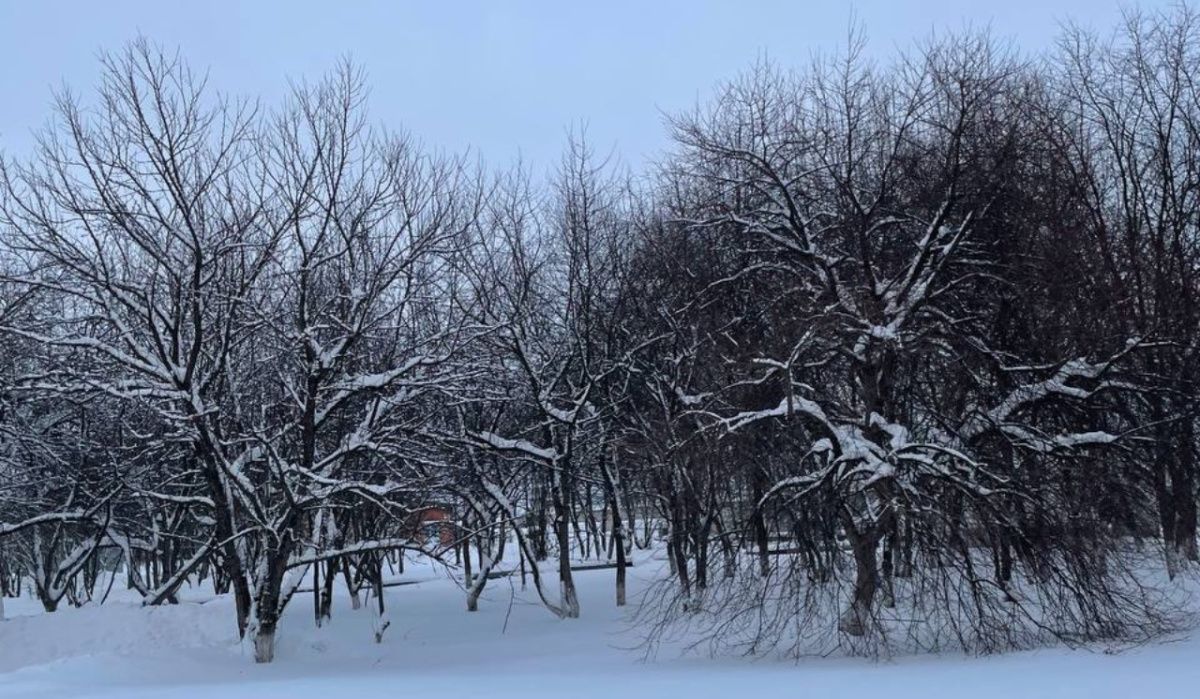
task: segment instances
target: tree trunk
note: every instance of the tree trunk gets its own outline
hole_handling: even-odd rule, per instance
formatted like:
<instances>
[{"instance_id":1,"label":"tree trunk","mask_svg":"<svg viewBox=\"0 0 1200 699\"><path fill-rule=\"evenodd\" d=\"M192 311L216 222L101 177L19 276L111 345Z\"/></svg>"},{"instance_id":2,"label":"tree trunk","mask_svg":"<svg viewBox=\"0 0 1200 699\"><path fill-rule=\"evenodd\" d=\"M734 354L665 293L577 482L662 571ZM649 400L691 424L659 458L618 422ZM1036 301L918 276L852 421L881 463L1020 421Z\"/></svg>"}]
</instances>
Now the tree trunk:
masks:
<instances>
[{"instance_id":1,"label":"tree trunk","mask_svg":"<svg viewBox=\"0 0 1200 699\"><path fill-rule=\"evenodd\" d=\"M263 574L259 580L254 608L255 614L254 633L255 663L271 663L274 657L276 630L282 605L281 600L282 583L290 553L290 545L267 545L262 553L265 558Z\"/></svg>"},{"instance_id":2,"label":"tree trunk","mask_svg":"<svg viewBox=\"0 0 1200 699\"><path fill-rule=\"evenodd\" d=\"M555 490L554 500L555 516L555 530L558 548L558 568L561 590L561 606L564 616L568 618L578 618L580 611L570 563L570 526L569 513L567 512L565 475L559 475L560 482Z\"/></svg>"},{"instance_id":3,"label":"tree trunk","mask_svg":"<svg viewBox=\"0 0 1200 699\"><path fill-rule=\"evenodd\" d=\"M765 514L759 505L764 493L764 475L761 469L755 469L753 474L751 495L756 506L752 513L750 525L757 550L757 556L760 575L766 577L769 573L770 567L768 530L766 524Z\"/></svg>"},{"instance_id":4,"label":"tree trunk","mask_svg":"<svg viewBox=\"0 0 1200 699\"><path fill-rule=\"evenodd\" d=\"M1174 533L1173 541L1180 561L1196 562L1200 559L1197 548L1197 516L1195 462L1195 439L1194 426L1192 420L1185 420L1173 456L1174 473L1172 474L1173 500L1173 509L1175 514Z\"/></svg>"},{"instance_id":5,"label":"tree trunk","mask_svg":"<svg viewBox=\"0 0 1200 699\"><path fill-rule=\"evenodd\" d=\"M849 606L841 616L838 627L843 633L856 637L865 635L870 627L875 594L878 586L878 574L875 550L875 541L873 537L854 533L847 529L851 540L856 569L855 583Z\"/></svg>"},{"instance_id":6,"label":"tree trunk","mask_svg":"<svg viewBox=\"0 0 1200 699\"><path fill-rule=\"evenodd\" d=\"M616 553L616 606L620 607L626 605L626 553L623 533L621 524L614 524L613 533L614 546ZM615 518L613 522L620 522L619 518Z\"/></svg>"},{"instance_id":7,"label":"tree trunk","mask_svg":"<svg viewBox=\"0 0 1200 699\"><path fill-rule=\"evenodd\" d=\"M320 628L323 622L321 598L321 563L318 561L312 565L312 586L313 602L314 620L316 627Z\"/></svg>"},{"instance_id":8,"label":"tree trunk","mask_svg":"<svg viewBox=\"0 0 1200 699\"><path fill-rule=\"evenodd\" d=\"M342 570L345 582L350 595L352 610L357 610L361 608L361 600L359 592L359 587L353 576L349 560L349 556L343 556L342 561L343 565Z\"/></svg>"},{"instance_id":9,"label":"tree trunk","mask_svg":"<svg viewBox=\"0 0 1200 699\"><path fill-rule=\"evenodd\" d=\"M331 619L331 615L333 591L334 584L339 565L338 561L335 559L327 562L320 604L320 616L323 621L327 621Z\"/></svg>"},{"instance_id":10,"label":"tree trunk","mask_svg":"<svg viewBox=\"0 0 1200 699\"><path fill-rule=\"evenodd\" d=\"M374 559L375 567L373 578L377 612L374 623L374 639L377 644L382 642L383 635L390 625L390 621L386 614L383 592L383 576L382 555L368 556Z\"/></svg>"}]
</instances>

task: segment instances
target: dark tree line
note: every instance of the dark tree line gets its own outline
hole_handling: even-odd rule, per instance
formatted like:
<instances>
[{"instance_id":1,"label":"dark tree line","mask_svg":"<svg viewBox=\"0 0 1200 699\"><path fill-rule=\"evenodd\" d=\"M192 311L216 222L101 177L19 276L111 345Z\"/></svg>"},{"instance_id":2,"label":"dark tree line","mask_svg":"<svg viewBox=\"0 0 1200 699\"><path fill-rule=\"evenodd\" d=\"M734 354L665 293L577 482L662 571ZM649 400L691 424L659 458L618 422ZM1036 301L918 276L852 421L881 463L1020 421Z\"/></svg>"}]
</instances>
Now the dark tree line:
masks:
<instances>
[{"instance_id":1,"label":"dark tree line","mask_svg":"<svg viewBox=\"0 0 1200 699\"><path fill-rule=\"evenodd\" d=\"M626 569L635 557L666 562L637 615L653 640L674 633L742 651L962 647L981 652L1046 642L1144 638L1182 622L1165 582L1196 567L1200 392L1200 19L1184 7L1163 15L1132 15L1109 37L1068 28L1055 51L1030 58L982 33L933 40L885 65L869 61L856 34L841 54L793 72L762 62L668 125L674 145L649 172L633 178L574 137L544 186L520 167L499 172L422 150L413 139L368 125L360 74L346 66L273 109L216 95L178 59L142 41L105 59L105 77L93 100L62 95L32 157L4 160L0 175L0 581L9 596L30 584L46 609L106 597L117 573L150 604L174 603L183 584L206 582L237 600L237 627L270 662L279 615L306 583L318 625L331 615L334 585L372 591L377 642L387 628L383 572L420 553L459 567L470 611L491 577L512 570L561 618L581 615L572 572L582 558L614 561L617 605L626 604ZM448 508L457 520L452 544L421 534L423 511Z\"/></svg>"}]
</instances>

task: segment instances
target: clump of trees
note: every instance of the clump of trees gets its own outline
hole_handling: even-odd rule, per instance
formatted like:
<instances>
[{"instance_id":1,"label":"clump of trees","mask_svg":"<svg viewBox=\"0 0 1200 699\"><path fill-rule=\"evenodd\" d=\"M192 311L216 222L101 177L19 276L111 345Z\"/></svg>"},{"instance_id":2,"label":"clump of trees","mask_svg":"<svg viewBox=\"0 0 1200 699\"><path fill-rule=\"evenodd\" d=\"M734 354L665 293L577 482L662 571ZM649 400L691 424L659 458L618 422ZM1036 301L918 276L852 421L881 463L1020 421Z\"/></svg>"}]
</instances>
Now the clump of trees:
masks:
<instances>
[{"instance_id":1,"label":"clump of trees","mask_svg":"<svg viewBox=\"0 0 1200 699\"><path fill-rule=\"evenodd\" d=\"M143 41L109 57L95 100L63 95L33 157L3 160L0 179L0 594L29 583L47 610L108 595L96 582L119 570L149 604L174 603L183 583L207 580L236 599L238 631L254 642L256 661L271 661L280 614L308 580L317 624L331 615L334 581L374 588L377 642L387 628L382 572L399 551L459 559L470 611L508 548L552 614L579 617L571 564L590 557L615 560L616 604L623 605L631 552L661 542L668 568L637 615L653 639L672 632L745 652L950 647L989 651L1047 642L1145 638L1181 622L1155 577L1181 575L1197 563L1196 481L1200 395L1200 147L1200 19L1182 7L1165 15L1130 15L1110 38L1068 28L1056 50L1033 59L978 33L935 40L885 66L868 61L856 34L842 54L793 72L762 62L668 125L675 145L646 177L631 178L576 137L544 187L521 168L500 172L423 151L413 139L368 125L361 75L347 65L273 109L216 95L178 59ZM450 548L419 535L420 512L434 505L455 511L459 538Z\"/></svg>"}]
</instances>

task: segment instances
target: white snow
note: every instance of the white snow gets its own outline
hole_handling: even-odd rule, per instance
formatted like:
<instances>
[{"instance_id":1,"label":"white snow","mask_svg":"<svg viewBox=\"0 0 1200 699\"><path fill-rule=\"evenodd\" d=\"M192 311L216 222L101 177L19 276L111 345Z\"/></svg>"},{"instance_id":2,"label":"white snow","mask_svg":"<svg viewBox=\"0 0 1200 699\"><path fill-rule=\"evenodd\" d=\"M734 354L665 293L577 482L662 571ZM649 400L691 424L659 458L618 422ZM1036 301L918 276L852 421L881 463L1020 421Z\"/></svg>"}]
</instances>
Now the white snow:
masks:
<instances>
[{"instance_id":1,"label":"white snow","mask_svg":"<svg viewBox=\"0 0 1200 699\"><path fill-rule=\"evenodd\" d=\"M279 631L276 662L262 667L252 663L252 650L237 643L230 600L205 594L203 588L185 591L183 604L144 609L128 600L43 614L30 599L8 600L10 619L0 622L0 697L122 699L196 697L230 699L469 696L490 699L553 697L557 699L600 697L604 699L742 697L885 697L889 699L1087 697L1193 696L1200 685L1200 641L1189 638L1109 654L1102 647L1084 651L1053 649L982 658L953 655L909 657L880 662L848 658L757 661L686 656L664 647L653 660L645 661L627 615L613 606L613 570L580 571L576 576L583 610L581 619L557 619L538 604L532 589L522 593L517 578L490 581L477 613L465 612L464 593L447 575L411 562L404 577L419 583L386 590L390 626L380 645L373 642L374 600L353 612L346 597L336 598L332 622L317 630L312 621L310 596L300 592L289 607ZM631 593L636 596L654 565L630 568Z\"/></svg>"}]
</instances>

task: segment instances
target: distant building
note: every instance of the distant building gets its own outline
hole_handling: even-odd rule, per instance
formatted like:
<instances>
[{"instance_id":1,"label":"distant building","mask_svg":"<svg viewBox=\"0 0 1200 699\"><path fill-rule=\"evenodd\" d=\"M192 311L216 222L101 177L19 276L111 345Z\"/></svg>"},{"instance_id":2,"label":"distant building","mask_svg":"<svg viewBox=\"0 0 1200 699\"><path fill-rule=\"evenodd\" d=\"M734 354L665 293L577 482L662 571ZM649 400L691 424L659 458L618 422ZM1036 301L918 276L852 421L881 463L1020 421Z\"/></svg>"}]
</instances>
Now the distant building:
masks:
<instances>
[{"instance_id":1,"label":"distant building","mask_svg":"<svg viewBox=\"0 0 1200 699\"><path fill-rule=\"evenodd\" d=\"M422 545L428 547L433 541L438 548L452 546L457 537L452 508L444 505L431 505L424 508L419 512L414 535L414 539Z\"/></svg>"}]
</instances>

